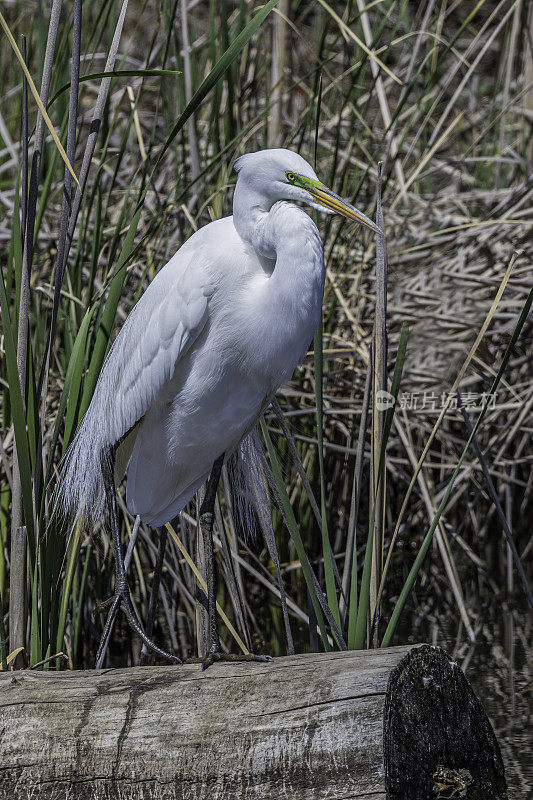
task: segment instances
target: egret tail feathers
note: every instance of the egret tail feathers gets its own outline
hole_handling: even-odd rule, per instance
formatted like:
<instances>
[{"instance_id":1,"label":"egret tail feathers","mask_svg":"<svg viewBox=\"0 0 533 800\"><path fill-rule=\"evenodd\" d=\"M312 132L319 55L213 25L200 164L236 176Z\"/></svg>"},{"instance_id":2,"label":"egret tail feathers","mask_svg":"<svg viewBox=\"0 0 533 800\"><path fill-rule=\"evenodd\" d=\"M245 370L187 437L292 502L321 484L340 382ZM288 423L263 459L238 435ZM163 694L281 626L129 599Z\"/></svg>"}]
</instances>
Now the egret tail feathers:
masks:
<instances>
[{"instance_id":1,"label":"egret tail feathers","mask_svg":"<svg viewBox=\"0 0 533 800\"><path fill-rule=\"evenodd\" d=\"M255 539L268 525L272 526L269 494L259 454L260 445L258 429L256 426L240 443L238 447L227 460L229 482L232 489L233 509L240 530L248 541Z\"/></svg>"},{"instance_id":2,"label":"egret tail feathers","mask_svg":"<svg viewBox=\"0 0 533 800\"><path fill-rule=\"evenodd\" d=\"M111 443L106 440L105 427L99 418L97 405L90 404L76 435L59 466L59 477L54 494L53 507L54 512L66 517L72 516L75 520L82 519L87 526L94 526L103 516L105 504L105 490L101 462L103 454L111 447Z\"/></svg>"}]
</instances>

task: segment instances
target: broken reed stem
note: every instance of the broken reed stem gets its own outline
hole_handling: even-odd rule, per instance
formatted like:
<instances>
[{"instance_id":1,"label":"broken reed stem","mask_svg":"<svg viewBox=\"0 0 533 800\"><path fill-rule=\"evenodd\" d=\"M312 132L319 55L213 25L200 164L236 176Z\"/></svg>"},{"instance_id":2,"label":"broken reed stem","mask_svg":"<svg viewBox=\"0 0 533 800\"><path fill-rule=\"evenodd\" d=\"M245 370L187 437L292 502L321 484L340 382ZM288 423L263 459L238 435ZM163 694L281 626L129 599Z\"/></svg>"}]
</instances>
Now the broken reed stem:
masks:
<instances>
[{"instance_id":1,"label":"broken reed stem","mask_svg":"<svg viewBox=\"0 0 533 800\"><path fill-rule=\"evenodd\" d=\"M383 551L385 518L386 464L383 465L383 474L379 480L379 467L387 394L387 336L386 325L387 303L387 274L386 241L385 236L378 234L376 238L376 303L372 353L373 370L372 374L373 388L372 422L371 477L372 491L369 496L371 505L375 502L374 538L370 587L369 619L379 620L379 611L377 607L377 597L383 566ZM378 163L377 202L376 223L383 229L384 223L381 200L382 162Z\"/></svg>"},{"instance_id":2,"label":"broken reed stem","mask_svg":"<svg viewBox=\"0 0 533 800\"><path fill-rule=\"evenodd\" d=\"M11 564L9 594L9 651L13 652L20 648L25 648L26 634L26 591L27 535L26 526L21 526L12 534L11 549ZM11 669L24 668L24 651L20 651L11 664Z\"/></svg>"}]
</instances>

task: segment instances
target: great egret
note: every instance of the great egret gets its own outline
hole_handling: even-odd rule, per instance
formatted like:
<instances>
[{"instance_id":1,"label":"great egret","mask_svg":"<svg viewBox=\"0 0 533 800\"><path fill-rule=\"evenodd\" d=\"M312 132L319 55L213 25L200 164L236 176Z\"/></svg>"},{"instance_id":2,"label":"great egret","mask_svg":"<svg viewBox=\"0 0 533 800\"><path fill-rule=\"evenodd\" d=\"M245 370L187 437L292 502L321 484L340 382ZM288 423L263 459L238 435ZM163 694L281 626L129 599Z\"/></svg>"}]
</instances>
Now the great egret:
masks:
<instances>
[{"instance_id":1,"label":"great egret","mask_svg":"<svg viewBox=\"0 0 533 800\"><path fill-rule=\"evenodd\" d=\"M381 230L368 217L320 183L314 170L300 155L282 148L244 154L234 163L237 176L232 215L198 229L158 273L128 317L106 358L90 405L61 469L59 492L61 506L96 521L102 515L106 498L111 518L116 574L115 609L122 605L130 624L150 649L173 660L180 660L157 647L144 632L132 604L125 571L116 504L115 483L127 472L126 502L129 510L151 526L161 526L173 519L209 477L199 516L205 542L208 595L209 663L222 657L217 625L213 541L213 513L222 463L250 430L304 355L320 320L325 274L322 241L315 223L297 202L327 213L337 212L379 234Z\"/></svg>"}]
</instances>

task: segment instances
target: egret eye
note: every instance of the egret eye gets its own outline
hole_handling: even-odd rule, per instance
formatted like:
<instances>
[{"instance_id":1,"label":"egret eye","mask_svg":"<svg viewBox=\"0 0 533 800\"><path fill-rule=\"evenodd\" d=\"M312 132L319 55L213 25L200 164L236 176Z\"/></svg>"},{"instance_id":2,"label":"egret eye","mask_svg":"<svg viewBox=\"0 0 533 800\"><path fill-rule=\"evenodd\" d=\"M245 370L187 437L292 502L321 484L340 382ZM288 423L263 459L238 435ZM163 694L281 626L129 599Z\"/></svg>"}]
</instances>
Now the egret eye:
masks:
<instances>
[{"instance_id":1,"label":"egret eye","mask_svg":"<svg viewBox=\"0 0 533 800\"><path fill-rule=\"evenodd\" d=\"M294 182L295 178L295 174L292 172L288 171L287 173L286 171L286 177L289 182Z\"/></svg>"}]
</instances>

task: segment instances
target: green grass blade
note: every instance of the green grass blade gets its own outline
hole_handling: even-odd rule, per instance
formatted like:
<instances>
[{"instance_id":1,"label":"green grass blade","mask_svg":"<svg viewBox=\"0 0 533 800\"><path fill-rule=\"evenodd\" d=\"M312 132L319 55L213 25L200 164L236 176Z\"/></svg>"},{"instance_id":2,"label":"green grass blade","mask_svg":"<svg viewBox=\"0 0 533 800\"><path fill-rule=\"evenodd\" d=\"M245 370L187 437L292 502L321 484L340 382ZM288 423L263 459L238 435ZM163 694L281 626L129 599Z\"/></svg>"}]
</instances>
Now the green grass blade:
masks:
<instances>
[{"instance_id":1,"label":"green grass blade","mask_svg":"<svg viewBox=\"0 0 533 800\"><path fill-rule=\"evenodd\" d=\"M402 327L391 387L391 394L395 401L387 410L384 422L378 469L377 487L373 505L367 541L356 620L355 625L350 617L349 626L348 645L350 649L363 649L365 643L370 593L370 583L374 533L375 515L377 494L382 479L386 450L391 428L402 375L406 352L409 329L407 323L403 323Z\"/></svg>"},{"instance_id":2,"label":"green grass blade","mask_svg":"<svg viewBox=\"0 0 533 800\"><path fill-rule=\"evenodd\" d=\"M31 585L31 614L30 637L30 664L36 663L42 659L42 652L40 632L39 603L39 595L40 591L39 582L39 570L38 559L35 558L33 570L33 577Z\"/></svg>"},{"instance_id":3,"label":"green grass blade","mask_svg":"<svg viewBox=\"0 0 533 800\"><path fill-rule=\"evenodd\" d=\"M61 599L57 637L56 640L56 653L62 650L66 624L67 613L71 598L71 588L74 575L81 537L80 533L82 524L79 519L76 523L68 545L65 576L62 586ZM57 667L59 670L60 661L58 658Z\"/></svg>"},{"instance_id":4,"label":"green grass blade","mask_svg":"<svg viewBox=\"0 0 533 800\"><path fill-rule=\"evenodd\" d=\"M28 440L30 452L30 464L34 467L36 463L37 447L37 441L39 425L39 415L35 400L36 396L36 391L34 365L32 341L29 336L28 341L27 374L27 407L26 411Z\"/></svg>"},{"instance_id":5,"label":"green grass blade","mask_svg":"<svg viewBox=\"0 0 533 800\"><path fill-rule=\"evenodd\" d=\"M68 366L63 389L60 400L49 450L47 468L44 486L48 486L51 479L55 452L63 419L68 401L68 410L70 410L71 403L76 409L78 405L80 388L78 386L76 396L70 392L73 381L81 382L85 361L85 350L90 323L97 306L96 304L87 310L75 340ZM64 452L74 434L73 421L64 435ZM41 501L41 520L44 509ZM73 420L75 416L73 411Z\"/></svg>"},{"instance_id":6,"label":"green grass blade","mask_svg":"<svg viewBox=\"0 0 533 800\"><path fill-rule=\"evenodd\" d=\"M346 591L349 586L348 607L345 611L345 622L348 615L348 624L352 623L352 641L353 639L353 629L357 615L358 595L358 579L357 536L362 485L363 479L364 449L370 403L372 376L372 345L370 345L370 356L368 361L358 434L357 446L350 507L349 528L346 546L347 554L344 571L350 570L349 583L343 574L343 585Z\"/></svg>"},{"instance_id":7,"label":"green grass blade","mask_svg":"<svg viewBox=\"0 0 533 800\"><path fill-rule=\"evenodd\" d=\"M301 565L304 576L320 630L325 649L330 650L323 614L320 603L318 599L308 560L291 504L282 477L279 461L266 426L262 420L261 428L266 443L271 465L283 506L285 514Z\"/></svg>"},{"instance_id":8,"label":"green grass blade","mask_svg":"<svg viewBox=\"0 0 533 800\"><path fill-rule=\"evenodd\" d=\"M80 76L79 83L107 78L136 77L162 77L179 75L182 71L170 69L154 69L124 70L119 69L106 72L98 72ZM67 82L57 90L48 104L48 108L65 92L70 89L71 83Z\"/></svg>"},{"instance_id":9,"label":"green grass blade","mask_svg":"<svg viewBox=\"0 0 533 800\"><path fill-rule=\"evenodd\" d=\"M60 415L58 412L58 421L60 421L68 401L63 442L63 455L71 442L76 430L76 424L85 363L85 351L90 324L95 311L99 305L95 304L87 310L77 335L73 348L66 375L65 384L60 403Z\"/></svg>"},{"instance_id":10,"label":"green grass blade","mask_svg":"<svg viewBox=\"0 0 533 800\"><path fill-rule=\"evenodd\" d=\"M43 217L49 205L49 198L52 190L52 186L58 163L59 154L56 148L53 148L47 170L39 194L39 203L36 215L34 230L34 248L37 244L37 241ZM67 118L65 117L62 124L60 135L63 140L65 138L67 127Z\"/></svg>"},{"instance_id":11,"label":"green grass blade","mask_svg":"<svg viewBox=\"0 0 533 800\"><path fill-rule=\"evenodd\" d=\"M14 277L16 290L15 293L15 314L14 323L18 323L18 315L20 307L20 295L23 255L22 249L21 226L18 222L20 218L20 175L18 175L15 187L13 217L14 223L12 227L12 233L10 241L10 251L5 284L7 297L11 297L12 282Z\"/></svg>"},{"instance_id":12,"label":"green grass blade","mask_svg":"<svg viewBox=\"0 0 533 800\"><path fill-rule=\"evenodd\" d=\"M77 660L78 641L80 626L83 610L83 600L88 577L92 551L92 543L89 543L83 556L83 568L77 600L73 613L71 638L74 664Z\"/></svg>"},{"instance_id":13,"label":"green grass blade","mask_svg":"<svg viewBox=\"0 0 533 800\"><path fill-rule=\"evenodd\" d=\"M314 360L315 382L316 415L320 482L321 506L321 529L325 579L328 604L337 623L340 628L340 617L333 565L333 559L327 523L327 514L325 480L323 444L323 344L322 316L314 337Z\"/></svg>"},{"instance_id":14,"label":"green grass blade","mask_svg":"<svg viewBox=\"0 0 533 800\"><path fill-rule=\"evenodd\" d=\"M2 326L4 337L5 360L10 391L11 411L13 421L21 483L24 513L28 536L28 547L32 566L34 562L35 550L32 488L30 456L23 402L17 365L16 349L10 319L8 300L6 294L3 271L0 277L0 307L2 314Z\"/></svg>"}]
</instances>

